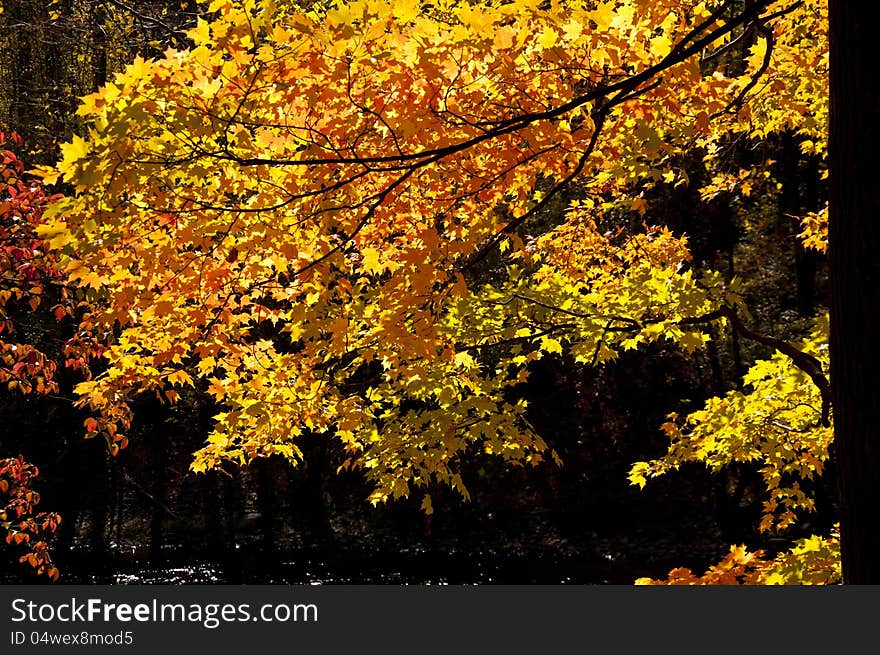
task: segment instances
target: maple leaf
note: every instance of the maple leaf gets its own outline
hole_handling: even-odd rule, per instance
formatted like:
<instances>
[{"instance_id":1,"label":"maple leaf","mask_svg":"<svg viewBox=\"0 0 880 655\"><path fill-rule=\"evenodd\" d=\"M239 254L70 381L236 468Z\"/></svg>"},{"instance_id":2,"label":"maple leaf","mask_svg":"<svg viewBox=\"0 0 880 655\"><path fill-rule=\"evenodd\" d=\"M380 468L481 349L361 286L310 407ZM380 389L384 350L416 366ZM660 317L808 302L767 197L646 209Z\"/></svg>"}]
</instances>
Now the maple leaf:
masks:
<instances>
[{"instance_id":1,"label":"maple leaf","mask_svg":"<svg viewBox=\"0 0 880 655\"><path fill-rule=\"evenodd\" d=\"M562 353L562 346L560 342L556 339L546 336L542 337L540 346L543 351L550 353Z\"/></svg>"},{"instance_id":2,"label":"maple leaf","mask_svg":"<svg viewBox=\"0 0 880 655\"><path fill-rule=\"evenodd\" d=\"M376 274L381 273L386 269L380 262L381 253L377 248L364 248L361 253L362 257L361 266L367 273Z\"/></svg>"}]
</instances>

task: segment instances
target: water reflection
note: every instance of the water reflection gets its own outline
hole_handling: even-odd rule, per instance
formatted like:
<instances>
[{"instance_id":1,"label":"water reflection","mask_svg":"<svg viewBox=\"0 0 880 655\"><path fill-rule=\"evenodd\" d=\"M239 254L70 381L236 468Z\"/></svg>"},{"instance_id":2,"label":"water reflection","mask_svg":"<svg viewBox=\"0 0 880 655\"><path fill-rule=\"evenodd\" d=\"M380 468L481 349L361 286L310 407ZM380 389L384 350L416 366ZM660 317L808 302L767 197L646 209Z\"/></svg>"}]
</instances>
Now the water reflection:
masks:
<instances>
[{"instance_id":1,"label":"water reflection","mask_svg":"<svg viewBox=\"0 0 880 655\"><path fill-rule=\"evenodd\" d=\"M177 558L171 550L164 564L130 561L116 561L97 574L95 561L84 554L66 569L62 582L69 584L158 584L173 585L196 584L309 584L314 585L337 584L449 585L536 584L588 584L631 583L633 574L615 567L611 555L597 557L578 553L473 551L469 552L453 550L439 551L415 548L392 552L364 549L295 552L273 557L258 549L241 548L221 561L194 561Z\"/></svg>"}]
</instances>

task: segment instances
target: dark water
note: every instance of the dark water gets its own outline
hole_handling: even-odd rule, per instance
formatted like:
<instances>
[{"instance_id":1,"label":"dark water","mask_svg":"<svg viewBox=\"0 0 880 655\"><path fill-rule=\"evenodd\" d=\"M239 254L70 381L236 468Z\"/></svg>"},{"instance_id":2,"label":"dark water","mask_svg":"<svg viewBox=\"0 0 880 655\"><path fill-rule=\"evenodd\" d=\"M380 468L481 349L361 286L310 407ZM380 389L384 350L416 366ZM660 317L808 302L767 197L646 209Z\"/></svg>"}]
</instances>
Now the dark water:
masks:
<instances>
[{"instance_id":1,"label":"dark water","mask_svg":"<svg viewBox=\"0 0 880 655\"><path fill-rule=\"evenodd\" d=\"M366 550L348 550L333 552L315 552L303 551L268 560L259 550L238 551L223 561L204 561L173 556L164 564L129 562L100 563L83 554L69 565L61 582L69 584L309 584L414 584L418 585L469 584L591 584L632 583L636 572L616 564L610 555L605 558L572 554L550 553L519 553L488 551L452 551L436 552L414 548L394 553Z\"/></svg>"},{"instance_id":2,"label":"dark water","mask_svg":"<svg viewBox=\"0 0 880 655\"><path fill-rule=\"evenodd\" d=\"M106 557L98 558L85 547L66 553L65 562L59 562L62 571L61 584L151 584L172 585L195 584L273 584L282 585L383 584L397 585L594 584L632 584L635 578L664 576L671 567L695 562L671 542L656 541L650 543L643 537L629 541L597 539L589 545L568 543L527 547L520 544L438 544L431 546L420 544L377 547L360 544L346 544L314 546L273 553L256 544L241 544L221 556L206 557L180 546L167 545L159 556L135 547L117 549ZM45 583L44 579L31 575L19 565L9 569L0 579L7 583ZM690 543L690 555L702 561L715 560L718 545L706 541L701 547Z\"/></svg>"},{"instance_id":3,"label":"dark water","mask_svg":"<svg viewBox=\"0 0 880 655\"><path fill-rule=\"evenodd\" d=\"M300 558L282 561L270 568L253 568L246 566L235 570L221 562L182 561L164 565L128 565L106 573L68 571L63 582L70 584L149 584L170 585L193 584L267 584L290 585L361 584L468 585L503 584L630 584L634 578L617 574L608 567L604 571L593 562L587 563L571 558L545 557L499 558L490 553L447 555L440 562L438 557L425 553L403 553L393 562L373 559L363 554L353 555L343 562L333 561L303 554Z\"/></svg>"}]
</instances>

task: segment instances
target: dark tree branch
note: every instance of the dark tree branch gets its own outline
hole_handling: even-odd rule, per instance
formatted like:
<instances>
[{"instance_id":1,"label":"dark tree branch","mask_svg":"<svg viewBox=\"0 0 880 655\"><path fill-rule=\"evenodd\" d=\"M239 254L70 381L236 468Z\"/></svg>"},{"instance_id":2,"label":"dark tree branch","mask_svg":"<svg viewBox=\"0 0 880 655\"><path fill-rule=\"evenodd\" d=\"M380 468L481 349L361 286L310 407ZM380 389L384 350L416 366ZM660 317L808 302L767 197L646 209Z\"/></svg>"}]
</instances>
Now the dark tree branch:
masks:
<instances>
[{"instance_id":1,"label":"dark tree branch","mask_svg":"<svg viewBox=\"0 0 880 655\"><path fill-rule=\"evenodd\" d=\"M695 325L708 323L723 318L727 318L736 333L752 341L766 345L789 357L794 365L808 375L819 391L822 399L821 424L825 427L830 427L831 391L830 383L823 369L820 361L815 357L798 349L792 344L779 338L759 333L747 327L734 309L725 305L714 311L704 315L680 320L679 325Z\"/></svg>"}]
</instances>

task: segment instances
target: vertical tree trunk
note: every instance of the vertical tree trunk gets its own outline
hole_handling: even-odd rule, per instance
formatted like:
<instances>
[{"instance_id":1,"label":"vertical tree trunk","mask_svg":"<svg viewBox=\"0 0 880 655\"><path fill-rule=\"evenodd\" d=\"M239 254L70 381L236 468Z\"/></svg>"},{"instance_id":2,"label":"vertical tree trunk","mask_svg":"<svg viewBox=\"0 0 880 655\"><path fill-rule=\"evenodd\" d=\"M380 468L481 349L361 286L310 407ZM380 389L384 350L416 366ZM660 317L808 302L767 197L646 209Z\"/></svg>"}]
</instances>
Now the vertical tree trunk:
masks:
<instances>
[{"instance_id":1,"label":"vertical tree trunk","mask_svg":"<svg viewBox=\"0 0 880 655\"><path fill-rule=\"evenodd\" d=\"M109 534L111 542L111 546L117 549L121 548L121 540L122 530L121 526L123 514L122 505L123 507L122 497L123 491L120 482L120 468L119 461L115 458L109 459L110 487L110 507Z\"/></svg>"},{"instance_id":2,"label":"vertical tree trunk","mask_svg":"<svg viewBox=\"0 0 880 655\"><path fill-rule=\"evenodd\" d=\"M111 505L108 496L109 489L107 482L111 466L109 453L104 449L99 452L95 462L87 470L97 472L91 483L90 516L90 528L88 540L91 558L94 558L94 569L102 583L106 583L105 577L110 575L110 553L108 541L108 533ZM103 443L94 443L98 448L103 448Z\"/></svg>"},{"instance_id":3,"label":"vertical tree trunk","mask_svg":"<svg viewBox=\"0 0 880 655\"><path fill-rule=\"evenodd\" d=\"M237 518L241 512L241 496L240 492L241 478L240 472L236 472L234 476L224 477L222 481L223 493L224 533L224 540L227 546L224 557L224 581L229 584L242 584L244 580L241 558L237 548Z\"/></svg>"},{"instance_id":4,"label":"vertical tree trunk","mask_svg":"<svg viewBox=\"0 0 880 655\"><path fill-rule=\"evenodd\" d=\"M256 461L257 475L257 508L260 515L260 530L263 543L264 554L274 556L276 550L275 527L275 488L272 461L263 458Z\"/></svg>"},{"instance_id":5,"label":"vertical tree trunk","mask_svg":"<svg viewBox=\"0 0 880 655\"><path fill-rule=\"evenodd\" d=\"M93 89L96 91L107 84L108 65L107 58L107 39L105 30L103 24L106 18L102 6L95 5L92 9L91 17L92 43L93 50L92 57Z\"/></svg>"},{"instance_id":6,"label":"vertical tree trunk","mask_svg":"<svg viewBox=\"0 0 880 655\"><path fill-rule=\"evenodd\" d=\"M824 256L816 250L803 248L802 240L798 239L797 246L799 250L798 272L797 270L799 299L802 314L811 316L816 314L816 303L826 306L827 298L820 298L820 291L817 284L817 277L821 269ZM820 157L814 155L807 159L805 170L804 211L809 212L818 212L824 206L824 198L820 193Z\"/></svg>"},{"instance_id":7,"label":"vertical tree trunk","mask_svg":"<svg viewBox=\"0 0 880 655\"><path fill-rule=\"evenodd\" d=\"M711 394L718 396L723 396L726 390L726 386L718 348L719 331L714 326L710 326L709 331L711 339L707 345L706 355L708 359L712 373L712 377Z\"/></svg>"},{"instance_id":8,"label":"vertical tree trunk","mask_svg":"<svg viewBox=\"0 0 880 655\"><path fill-rule=\"evenodd\" d=\"M164 529L164 507L167 497L167 478L169 474L167 462L168 439L160 426L151 436L152 440L152 495L154 499L152 505L150 523L150 543L151 561L160 563L163 559Z\"/></svg>"},{"instance_id":9,"label":"vertical tree trunk","mask_svg":"<svg viewBox=\"0 0 880 655\"><path fill-rule=\"evenodd\" d=\"M207 473L205 485L207 491L205 499L204 516L204 530L207 549L211 558L222 558L227 550L235 547L228 543L226 526L224 520L223 507L221 503L223 487L220 475L215 471Z\"/></svg>"},{"instance_id":10,"label":"vertical tree trunk","mask_svg":"<svg viewBox=\"0 0 880 655\"><path fill-rule=\"evenodd\" d=\"M829 262L831 281L831 377L840 506L843 572L845 584L880 584L880 480L880 344L876 325L880 300L880 186L876 183L875 162L880 151L880 68L869 54L876 48L875 20L880 12L877 3L854 3L848 0L830 0L830 37L831 85Z\"/></svg>"},{"instance_id":11,"label":"vertical tree trunk","mask_svg":"<svg viewBox=\"0 0 880 655\"><path fill-rule=\"evenodd\" d=\"M743 361L738 333L729 326L728 331L730 348L734 371L734 377L738 389L741 389L743 384L742 379L746 372L746 369ZM734 249L732 244L727 253L728 275L730 280L736 276L736 263Z\"/></svg>"},{"instance_id":12,"label":"vertical tree trunk","mask_svg":"<svg viewBox=\"0 0 880 655\"><path fill-rule=\"evenodd\" d=\"M797 289L797 309L801 316L812 317L815 312L815 280L817 261L815 252L805 249L801 239L797 236L801 230L799 218L805 210L816 211L817 207L809 205L811 198L802 198L801 189L802 174L800 165L801 157L798 141L791 132L786 132L782 135L783 143L781 158L781 175L782 189L779 206L781 214L779 223L783 227L786 238L791 239L794 251L794 261ZM812 165L807 164L807 191L816 189L817 184L809 178L815 167L815 159Z\"/></svg>"},{"instance_id":13,"label":"vertical tree trunk","mask_svg":"<svg viewBox=\"0 0 880 655\"><path fill-rule=\"evenodd\" d=\"M319 437L314 439L313 449L309 452L310 457L305 467L305 505L308 509L309 515L309 526L313 544L325 545L331 543L333 536L331 525L331 510L327 503L326 484L326 472L329 461L329 456L327 440Z\"/></svg>"}]
</instances>

